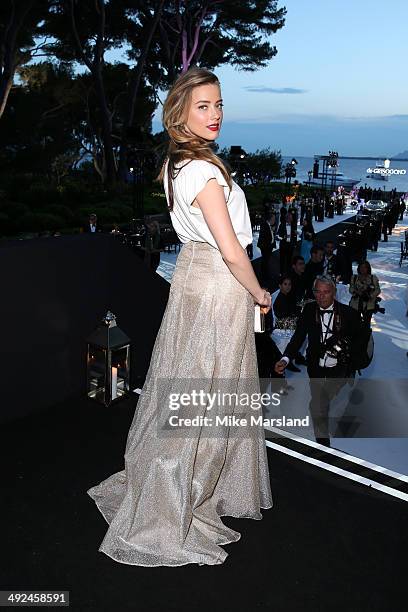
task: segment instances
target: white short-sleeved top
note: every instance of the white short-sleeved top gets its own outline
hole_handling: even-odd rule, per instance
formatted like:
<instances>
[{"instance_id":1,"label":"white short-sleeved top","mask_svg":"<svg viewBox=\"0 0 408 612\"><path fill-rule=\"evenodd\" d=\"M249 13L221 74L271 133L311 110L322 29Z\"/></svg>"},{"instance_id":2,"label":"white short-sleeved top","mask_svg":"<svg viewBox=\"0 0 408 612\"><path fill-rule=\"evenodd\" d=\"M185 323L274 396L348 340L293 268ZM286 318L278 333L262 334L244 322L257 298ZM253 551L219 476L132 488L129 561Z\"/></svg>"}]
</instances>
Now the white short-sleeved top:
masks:
<instances>
[{"instance_id":1,"label":"white short-sleeved top","mask_svg":"<svg viewBox=\"0 0 408 612\"><path fill-rule=\"evenodd\" d=\"M176 168L181 168L173 182L173 194L174 198L173 209L169 211L173 227L182 243L186 243L190 241L206 242L218 249L218 246L205 220L200 208L192 205L196 197L202 190L210 179L215 178L218 184L224 188L224 193L232 224L238 240L244 248L253 241L251 224L245 195L242 189L233 181L231 193L220 169L216 165L204 160L186 160L177 165ZM166 161L164 177L164 188L167 200L169 202L167 178L167 163Z\"/></svg>"}]
</instances>

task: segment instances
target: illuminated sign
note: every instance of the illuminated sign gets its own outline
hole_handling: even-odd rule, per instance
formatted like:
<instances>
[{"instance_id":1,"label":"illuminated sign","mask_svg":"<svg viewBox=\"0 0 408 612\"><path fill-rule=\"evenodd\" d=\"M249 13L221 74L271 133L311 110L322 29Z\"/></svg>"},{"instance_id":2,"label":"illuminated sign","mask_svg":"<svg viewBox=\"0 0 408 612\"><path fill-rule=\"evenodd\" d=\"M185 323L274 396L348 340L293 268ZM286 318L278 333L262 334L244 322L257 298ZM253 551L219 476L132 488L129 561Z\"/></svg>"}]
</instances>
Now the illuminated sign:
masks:
<instances>
[{"instance_id":1,"label":"illuminated sign","mask_svg":"<svg viewBox=\"0 0 408 612\"><path fill-rule=\"evenodd\" d=\"M401 169L379 168L369 168L365 171L368 173L384 175L403 175L407 174L405 169Z\"/></svg>"}]
</instances>

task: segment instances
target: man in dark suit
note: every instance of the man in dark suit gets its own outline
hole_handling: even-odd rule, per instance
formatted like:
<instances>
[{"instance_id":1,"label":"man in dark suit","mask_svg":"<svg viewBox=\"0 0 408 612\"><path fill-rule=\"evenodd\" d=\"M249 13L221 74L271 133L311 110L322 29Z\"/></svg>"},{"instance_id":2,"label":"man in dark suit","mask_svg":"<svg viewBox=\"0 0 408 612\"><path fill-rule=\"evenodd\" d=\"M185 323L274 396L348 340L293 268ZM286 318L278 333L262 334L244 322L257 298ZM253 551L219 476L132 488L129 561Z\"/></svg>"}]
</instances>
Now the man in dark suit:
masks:
<instances>
[{"instance_id":1,"label":"man in dark suit","mask_svg":"<svg viewBox=\"0 0 408 612\"><path fill-rule=\"evenodd\" d=\"M323 271L324 274L333 277L337 277L339 273L338 269L337 258L336 254L334 254L335 244L331 239L325 242L324 248Z\"/></svg>"},{"instance_id":2,"label":"man in dark suit","mask_svg":"<svg viewBox=\"0 0 408 612\"><path fill-rule=\"evenodd\" d=\"M353 273L352 266L352 255L350 246L347 244L347 240L343 236L339 235L339 241L337 249L336 275L340 277L340 281L345 284L349 284Z\"/></svg>"},{"instance_id":3,"label":"man in dark suit","mask_svg":"<svg viewBox=\"0 0 408 612\"><path fill-rule=\"evenodd\" d=\"M291 290L294 296L295 300L297 304L303 300L305 292L305 279L304 275L305 269L305 263L304 258L300 255L295 255L292 259L292 265L289 274L292 284L292 288Z\"/></svg>"},{"instance_id":4,"label":"man in dark suit","mask_svg":"<svg viewBox=\"0 0 408 612\"><path fill-rule=\"evenodd\" d=\"M285 223L281 223L278 231L278 235L280 239L279 246L280 273L288 273L290 269L293 253L297 240L296 226L293 220L292 213L288 212L285 218Z\"/></svg>"},{"instance_id":5,"label":"man in dark suit","mask_svg":"<svg viewBox=\"0 0 408 612\"><path fill-rule=\"evenodd\" d=\"M324 271L323 267L324 251L323 247L317 245L313 245L310 251L311 255L310 261L305 265L304 279L306 295L306 299L313 299L314 297L312 288L315 279L318 275L322 275Z\"/></svg>"},{"instance_id":6,"label":"man in dark suit","mask_svg":"<svg viewBox=\"0 0 408 612\"><path fill-rule=\"evenodd\" d=\"M283 372L290 360L294 358L307 336L308 344L306 353L307 369L309 377L311 397L309 408L312 417L316 440L326 446L330 446L328 421L330 402L347 382L354 377L362 354L364 337L361 319L357 312L350 307L335 301L336 285L329 276L318 276L315 280L313 287L316 302L306 304L299 319L294 333L284 352L282 359L275 364L275 370L279 375ZM348 348L343 348L339 353L335 349L344 339L348 339Z\"/></svg>"},{"instance_id":7,"label":"man in dark suit","mask_svg":"<svg viewBox=\"0 0 408 612\"><path fill-rule=\"evenodd\" d=\"M84 234L85 233L93 233L100 232L100 229L97 222L97 215L93 213L91 214L90 214L88 223L84 225L82 229Z\"/></svg>"},{"instance_id":8,"label":"man in dark suit","mask_svg":"<svg viewBox=\"0 0 408 612\"><path fill-rule=\"evenodd\" d=\"M264 285L271 288L272 280L271 257L276 243L273 232L273 228L275 221L275 216L273 212L269 212L260 222L260 227L259 236L257 244L258 247L261 251L262 258L261 265L261 272Z\"/></svg>"}]
</instances>

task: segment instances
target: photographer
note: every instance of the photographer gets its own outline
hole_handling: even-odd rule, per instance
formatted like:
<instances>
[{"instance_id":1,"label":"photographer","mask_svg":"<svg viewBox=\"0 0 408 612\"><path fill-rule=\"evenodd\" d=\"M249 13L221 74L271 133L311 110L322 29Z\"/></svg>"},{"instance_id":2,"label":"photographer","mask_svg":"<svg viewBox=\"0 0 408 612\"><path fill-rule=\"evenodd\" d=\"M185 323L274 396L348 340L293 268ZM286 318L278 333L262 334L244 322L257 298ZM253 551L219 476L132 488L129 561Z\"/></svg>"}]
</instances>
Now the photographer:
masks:
<instances>
[{"instance_id":1,"label":"photographer","mask_svg":"<svg viewBox=\"0 0 408 612\"><path fill-rule=\"evenodd\" d=\"M355 371L359 369L359 364L363 353L365 337L361 320L353 308L335 301L336 286L331 277L321 275L314 280L313 289L316 301L306 304L298 320L295 331L280 360L275 365L275 370L279 375L283 372L290 360L294 358L307 336L308 342L306 356L311 396L309 408L312 417L316 440L326 446L330 446L328 421L330 402L347 382L354 377Z\"/></svg>"},{"instance_id":2,"label":"photographer","mask_svg":"<svg viewBox=\"0 0 408 612\"><path fill-rule=\"evenodd\" d=\"M378 306L379 299L378 298L381 292L378 277L371 272L371 264L367 261L363 261L358 265L357 274L353 275L350 284L349 290L352 295L349 305L360 313L365 324L370 327L371 319L373 313L378 312L384 313L384 309L380 309Z\"/></svg>"}]
</instances>

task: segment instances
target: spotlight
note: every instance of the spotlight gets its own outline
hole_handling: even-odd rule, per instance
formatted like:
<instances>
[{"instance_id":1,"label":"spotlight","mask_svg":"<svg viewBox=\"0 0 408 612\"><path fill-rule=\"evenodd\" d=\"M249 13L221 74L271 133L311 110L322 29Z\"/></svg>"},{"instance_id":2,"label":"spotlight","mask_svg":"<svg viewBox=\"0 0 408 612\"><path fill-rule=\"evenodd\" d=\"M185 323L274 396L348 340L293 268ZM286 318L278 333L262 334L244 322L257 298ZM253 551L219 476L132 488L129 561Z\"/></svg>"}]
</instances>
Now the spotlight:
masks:
<instances>
[{"instance_id":1,"label":"spotlight","mask_svg":"<svg viewBox=\"0 0 408 612\"><path fill-rule=\"evenodd\" d=\"M329 151L329 157L327 161L327 165L330 167L334 168L338 167L338 153L335 151Z\"/></svg>"}]
</instances>

